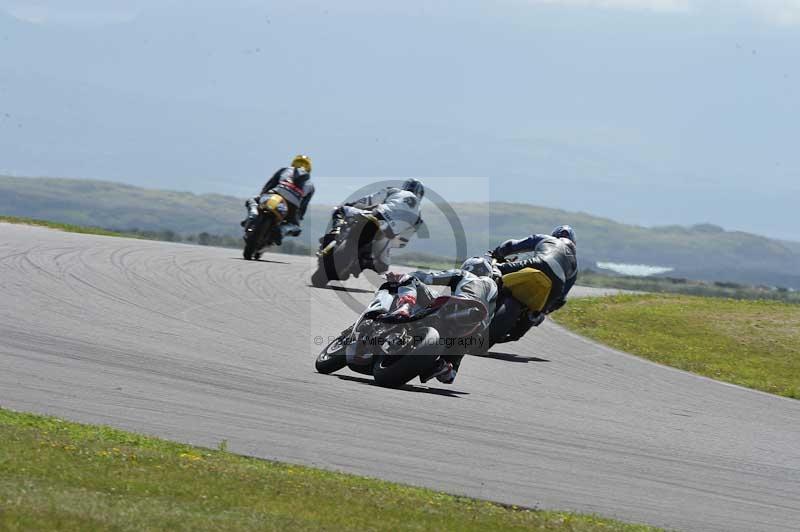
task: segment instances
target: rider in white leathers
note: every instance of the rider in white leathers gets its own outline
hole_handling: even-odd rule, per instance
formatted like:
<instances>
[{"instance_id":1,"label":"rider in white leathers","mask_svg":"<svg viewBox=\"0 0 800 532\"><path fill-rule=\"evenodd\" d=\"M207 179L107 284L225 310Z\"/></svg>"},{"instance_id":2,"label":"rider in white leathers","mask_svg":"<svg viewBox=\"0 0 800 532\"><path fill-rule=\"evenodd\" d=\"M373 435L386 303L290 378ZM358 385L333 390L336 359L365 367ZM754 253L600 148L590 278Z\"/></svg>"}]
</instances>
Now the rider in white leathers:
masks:
<instances>
[{"instance_id":1,"label":"rider in white leathers","mask_svg":"<svg viewBox=\"0 0 800 532\"><path fill-rule=\"evenodd\" d=\"M484 310L483 318L476 334L480 337L480 349L488 348L488 332L490 324L495 314L498 295L497 280L501 275L485 257L473 257L465 261L459 269L440 271L416 271L408 274L390 273L386 275L387 281L398 284L397 291L396 308L391 314L397 316L408 317L414 313L416 309L426 307L434 301L436 294L430 290L429 285L448 286L453 296L478 302ZM440 357L429 373L419 376L423 383L435 377L442 383L451 384L457 375L464 353L452 353ZM380 300L383 296L380 290L375 300Z\"/></svg>"},{"instance_id":2,"label":"rider in white leathers","mask_svg":"<svg viewBox=\"0 0 800 532\"><path fill-rule=\"evenodd\" d=\"M422 223L420 203L424 195L424 185L416 179L408 179L401 188L389 187L339 207L333 211L332 230L321 239L323 246L335 238L343 225L358 215L373 214L379 221L380 234L362 236L363 243L371 240L370 253L363 257L366 268L371 268L380 273L386 272L389 266L391 248L404 248Z\"/></svg>"}]
</instances>

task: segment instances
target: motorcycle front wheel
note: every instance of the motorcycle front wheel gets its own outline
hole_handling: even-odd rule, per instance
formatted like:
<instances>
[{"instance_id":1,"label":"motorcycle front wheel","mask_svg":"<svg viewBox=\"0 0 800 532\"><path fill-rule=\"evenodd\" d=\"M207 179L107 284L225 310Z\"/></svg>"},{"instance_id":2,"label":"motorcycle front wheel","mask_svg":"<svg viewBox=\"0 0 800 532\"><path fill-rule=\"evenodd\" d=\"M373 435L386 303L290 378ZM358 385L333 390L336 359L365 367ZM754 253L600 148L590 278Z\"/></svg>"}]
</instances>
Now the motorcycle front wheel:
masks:
<instances>
[{"instance_id":1,"label":"motorcycle front wheel","mask_svg":"<svg viewBox=\"0 0 800 532\"><path fill-rule=\"evenodd\" d=\"M325 270L323 259L321 259L316 270L311 277L311 283L313 287L319 288L323 288L327 285L328 281L328 277Z\"/></svg>"},{"instance_id":2,"label":"motorcycle front wheel","mask_svg":"<svg viewBox=\"0 0 800 532\"><path fill-rule=\"evenodd\" d=\"M315 367L318 372L324 374L329 374L339 370L346 366L346 351L347 345L344 341L346 337L344 335L337 338L327 346L318 356L315 363Z\"/></svg>"},{"instance_id":3,"label":"motorcycle front wheel","mask_svg":"<svg viewBox=\"0 0 800 532\"><path fill-rule=\"evenodd\" d=\"M402 354L378 357L373 367L373 376L377 385L392 388L398 388L432 368L437 358L439 349L439 335L435 328L424 327L414 331L413 335L414 339L413 345L409 346Z\"/></svg>"}]
</instances>

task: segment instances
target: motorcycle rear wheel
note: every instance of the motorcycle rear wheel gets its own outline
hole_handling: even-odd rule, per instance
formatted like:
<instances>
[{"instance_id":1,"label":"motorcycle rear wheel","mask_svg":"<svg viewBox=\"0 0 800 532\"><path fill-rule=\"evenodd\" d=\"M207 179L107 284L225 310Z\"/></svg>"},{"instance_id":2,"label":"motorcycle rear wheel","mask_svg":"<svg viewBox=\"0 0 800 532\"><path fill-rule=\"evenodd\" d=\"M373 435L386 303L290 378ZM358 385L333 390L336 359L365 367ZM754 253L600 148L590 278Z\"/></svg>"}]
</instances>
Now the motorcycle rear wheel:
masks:
<instances>
[{"instance_id":1,"label":"motorcycle rear wheel","mask_svg":"<svg viewBox=\"0 0 800 532\"><path fill-rule=\"evenodd\" d=\"M243 258L246 260L250 260L256 255L265 235L271 230L272 225L272 221L270 217L262 213L259 218L252 222L254 226L253 230L246 234L244 251L243 252Z\"/></svg>"},{"instance_id":2,"label":"motorcycle rear wheel","mask_svg":"<svg viewBox=\"0 0 800 532\"><path fill-rule=\"evenodd\" d=\"M376 384L384 387L395 388L401 387L421 374L431 369L437 358L439 334L434 328L425 327L414 331L413 337L420 339L415 341L410 351L400 356L378 357L373 367L373 374Z\"/></svg>"}]
</instances>

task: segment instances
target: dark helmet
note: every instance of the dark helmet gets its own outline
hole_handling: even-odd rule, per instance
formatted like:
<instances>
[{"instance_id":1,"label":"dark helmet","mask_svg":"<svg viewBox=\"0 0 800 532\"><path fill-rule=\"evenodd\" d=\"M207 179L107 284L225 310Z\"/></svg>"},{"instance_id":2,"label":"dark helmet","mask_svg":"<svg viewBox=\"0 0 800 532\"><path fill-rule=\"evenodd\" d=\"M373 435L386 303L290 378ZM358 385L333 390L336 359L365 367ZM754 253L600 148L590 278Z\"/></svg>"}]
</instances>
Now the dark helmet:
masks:
<instances>
[{"instance_id":1,"label":"dark helmet","mask_svg":"<svg viewBox=\"0 0 800 532\"><path fill-rule=\"evenodd\" d=\"M576 244L576 239L575 232L571 226L567 225L560 225L553 230L551 234L553 237L560 238L565 238L573 242L573 244Z\"/></svg>"},{"instance_id":2,"label":"dark helmet","mask_svg":"<svg viewBox=\"0 0 800 532\"><path fill-rule=\"evenodd\" d=\"M423 198L425 191L423 183L419 179L410 178L403 183L402 188L404 190L412 192L420 200Z\"/></svg>"}]
</instances>

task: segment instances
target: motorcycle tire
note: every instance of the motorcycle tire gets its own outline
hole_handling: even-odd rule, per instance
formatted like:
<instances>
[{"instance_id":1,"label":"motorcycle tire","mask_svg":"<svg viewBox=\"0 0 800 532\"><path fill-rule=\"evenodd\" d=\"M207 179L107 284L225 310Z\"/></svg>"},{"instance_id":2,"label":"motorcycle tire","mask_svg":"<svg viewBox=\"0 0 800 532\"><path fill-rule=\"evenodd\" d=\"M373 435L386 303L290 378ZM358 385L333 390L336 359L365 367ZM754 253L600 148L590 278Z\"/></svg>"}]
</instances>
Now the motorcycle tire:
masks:
<instances>
[{"instance_id":1,"label":"motorcycle tire","mask_svg":"<svg viewBox=\"0 0 800 532\"><path fill-rule=\"evenodd\" d=\"M344 337L340 336L328 345L318 356L315 363L315 367L318 372L322 374L329 374L339 370L346 366L346 351L347 345L342 343Z\"/></svg>"},{"instance_id":2,"label":"motorcycle tire","mask_svg":"<svg viewBox=\"0 0 800 532\"><path fill-rule=\"evenodd\" d=\"M328 281L337 280L341 280L338 275L335 263L335 256L338 250L334 248L333 252L326 255L321 259L320 269L323 271L325 276Z\"/></svg>"},{"instance_id":3,"label":"motorcycle tire","mask_svg":"<svg viewBox=\"0 0 800 532\"><path fill-rule=\"evenodd\" d=\"M421 341L415 343L410 352L400 356L378 357L373 366L373 376L376 383L380 386L392 388L401 387L421 374L430 370L437 359L439 348L438 344L439 334L434 328L425 327L414 331L414 337L421 337Z\"/></svg>"},{"instance_id":4,"label":"motorcycle tire","mask_svg":"<svg viewBox=\"0 0 800 532\"><path fill-rule=\"evenodd\" d=\"M243 252L243 258L246 260L251 260L257 252L264 237L271 229L272 224L270 217L264 214L261 214L258 219L251 223L255 226L253 230L246 234L244 251Z\"/></svg>"},{"instance_id":5,"label":"motorcycle tire","mask_svg":"<svg viewBox=\"0 0 800 532\"><path fill-rule=\"evenodd\" d=\"M311 283L313 287L319 288L323 288L327 285L328 281L328 277L323 264L319 264L318 267L311 277Z\"/></svg>"}]
</instances>

